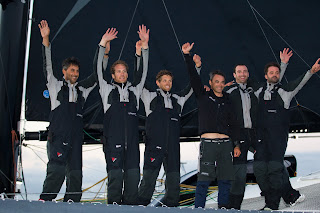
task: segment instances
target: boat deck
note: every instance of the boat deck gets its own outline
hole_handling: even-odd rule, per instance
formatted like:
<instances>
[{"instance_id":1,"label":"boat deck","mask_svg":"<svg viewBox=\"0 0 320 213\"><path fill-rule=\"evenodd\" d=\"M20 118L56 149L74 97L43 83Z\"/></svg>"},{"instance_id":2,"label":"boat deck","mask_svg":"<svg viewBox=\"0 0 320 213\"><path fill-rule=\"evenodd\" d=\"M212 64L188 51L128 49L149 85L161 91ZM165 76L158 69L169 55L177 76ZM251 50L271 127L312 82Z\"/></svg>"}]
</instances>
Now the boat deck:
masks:
<instances>
[{"instance_id":1,"label":"boat deck","mask_svg":"<svg viewBox=\"0 0 320 213\"><path fill-rule=\"evenodd\" d=\"M53 202L31 201L21 200L17 201L12 199L0 199L0 212L9 213L25 213L38 212L55 213L57 212L62 213L66 212L70 213L74 212L79 213L106 213L104 212L123 213L127 212L148 213L152 212L159 213L168 213L209 212L215 212L220 213L225 212L232 213L251 212L249 213L260 212L256 209L261 209L264 205L264 199L261 197L244 199L241 211L235 210L225 210L215 209L217 204L213 204L208 208L204 209L182 208L151 207L135 206L126 206L108 205L89 203L67 203L59 202L57 203ZM299 188L299 191L307 197L303 202L298 204L293 207L286 207L284 203L281 202L279 211L284 212L320 212L320 183L315 184Z\"/></svg>"}]
</instances>

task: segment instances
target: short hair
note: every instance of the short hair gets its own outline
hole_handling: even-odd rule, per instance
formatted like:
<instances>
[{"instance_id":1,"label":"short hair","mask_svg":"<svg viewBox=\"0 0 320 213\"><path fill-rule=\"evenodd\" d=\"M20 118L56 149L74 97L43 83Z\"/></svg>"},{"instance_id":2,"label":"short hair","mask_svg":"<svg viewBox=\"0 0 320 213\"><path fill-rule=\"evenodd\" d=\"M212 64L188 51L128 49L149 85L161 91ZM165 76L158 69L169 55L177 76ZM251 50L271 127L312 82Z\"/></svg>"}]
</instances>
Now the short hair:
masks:
<instances>
[{"instance_id":1,"label":"short hair","mask_svg":"<svg viewBox=\"0 0 320 213\"><path fill-rule=\"evenodd\" d=\"M171 76L172 80L173 79L173 75L170 71L166 70L161 70L161 72L160 70L156 76L156 81L161 81L162 76L165 75Z\"/></svg>"},{"instance_id":2,"label":"short hair","mask_svg":"<svg viewBox=\"0 0 320 213\"><path fill-rule=\"evenodd\" d=\"M79 67L80 69L80 62L78 58L74 57L69 57L65 59L62 63L62 68L63 70L67 70L70 66L70 65L74 65Z\"/></svg>"},{"instance_id":3,"label":"short hair","mask_svg":"<svg viewBox=\"0 0 320 213\"><path fill-rule=\"evenodd\" d=\"M123 65L123 67L124 65L127 71L129 70L129 66L128 65L125 61L121 60L116 60L118 61L115 61L112 65L110 69L110 73L113 74L115 73L115 66L119 64Z\"/></svg>"},{"instance_id":4,"label":"short hair","mask_svg":"<svg viewBox=\"0 0 320 213\"><path fill-rule=\"evenodd\" d=\"M212 80L215 75L220 75L224 77L225 79L225 76L223 72L219 70L214 70L209 73L210 81Z\"/></svg>"},{"instance_id":5,"label":"short hair","mask_svg":"<svg viewBox=\"0 0 320 213\"><path fill-rule=\"evenodd\" d=\"M276 62L270 62L266 64L264 68L264 72L266 76L267 75L269 67L278 67L280 72L280 65Z\"/></svg>"},{"instance_id":6,"label":"short hair","mask_svg":"<svg viewBox=\"0 0 320 213\"><path fill-rule=\"evenodd\" d=\"M246 66L247 68L247 65L243 64L236 64L234 67L234 73L236 73L236 67L239 66Z\"/></svg>"}]
</instances>

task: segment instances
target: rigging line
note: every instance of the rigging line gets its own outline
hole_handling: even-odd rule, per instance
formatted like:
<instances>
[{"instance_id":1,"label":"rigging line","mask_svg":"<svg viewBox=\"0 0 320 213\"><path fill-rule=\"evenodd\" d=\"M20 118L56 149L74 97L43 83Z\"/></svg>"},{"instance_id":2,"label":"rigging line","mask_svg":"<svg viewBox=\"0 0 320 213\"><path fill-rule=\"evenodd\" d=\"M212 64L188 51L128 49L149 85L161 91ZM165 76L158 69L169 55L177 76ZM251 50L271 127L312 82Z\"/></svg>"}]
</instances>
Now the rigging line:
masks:
<instances>
[{"instance_id":1,"label":"rigging line","mask_svg":"<svg viewBox=\"0 0 320 213\"><path fill-rule=\"evenodd\" d=\"M136 6L130 22L130 23L127 33L125 37L125 39L120 52L118 60L120 60L120 59L122 55L123 50L128 36L130 29L131 28L134 17L139 3L140 1L141 0L137 0Z\"/></svg>"},{"instance_id":2,"label":"rigging line","mask_svg":"<svg viewBox=\"0 0 320 213\"><path fill-rule=\"evenodd\" d=\"M89 169L97 172L105 174L107 172L103 171L89 167L85 166L82 167L88 169Z\"/></svg>"},{"instance_id":3,"label":"rigging line","mask_svg":"<svg viewBox=\"0 0 320 213\"><path fill-rule=\"evenodd\" d=\"M21 144L26 147L27 146L29 146L37 148L42 150L46 150L47 149L40 146L35 145L26 143Z\"/></svg>"},{"instance_id":4,"label":"rigging line","mask_svg":"<svg viewBox=\"0 0 320 213\"><path fill-rule=\"evenodd\" d=\"M31 149L34 153L43 163L47 164L34 150L32 148L28 147L27 148Z\"/></svg>"},{"instance_id":5,"label":"rigging line","mask_svg":"<svg viewBox=\"0 0 320 213\"><path fill-rule=\"evenodd\" d=\"M267 42L269 47L272 52L273 55L277 62L278 63L279 63L277 58L268 39L265 33L265 32L262 27L253 9L254 9L252 5L250 4L249 0L247 0L248 3L251 9L256 20L257 21L261 31L262 31L263 34Z\"/></svg>"},{"instance_id":6,"label":"rigging line","mask_svg":"<svg viewBox=\"0 0 320 213\"><path fill-rule=\"evenodd\" d=\"M4 85L7 97L7 101L9 114L10 122L11 129L12 131L13 127L11 115L10 104L8 90L7 85L6 76L4 72L5 69L4 68L2 57L1 50L0 48L0 61L3 75Z\"/></svg>"},{"instance_id":7,"label":"rigging line","mask_svg":"<svg viewBox=\"0 0 320 213\"><path fill-rule=\"evenodd\" d=\"M14 186L13 181L10 180L0 168L0 172L11 184L12 185Z\"/></svg>"},{"instance_id":8,"label":"rigging line","mask_svg":"<svg viewBox=\"0 0 320 213\"><path fill-rule=\"evenodd\" d=\"M311 67L298 53L282 36L274 29L271 25L257 10L249 3L253 10L256 11L256 12L265 22L281 39L281 40L285 42L296 55L306 64L309 69L311 69ZM319 79L320 77L320 75L318 73L314 73L316 74Z\"/></svg>"},{"instance_id":9,"label":"rigging line","mask_svg":"<svg viewBox=\"0 0 320 213\"><path fill-rule=\"evenodd\" d=\"M250 3L249 0L247 0L248 3L256 20L257 21L260 28L267 42L270 49L271 50L274 57L278 64L279 64L278 58L277 58L269 41L266 35L264 30L263 30L262 26L259 21L254 11L256 11L263 20L275 31L278 36L280 36L281 39L284 40L272 27L264 18L260 15ZM295 96L293 97L296 102L297 105L299 105L299 103L296 97ZM291 49L295 52L293 48L285 41L285 42L290 48ZM288 83L288 81L285 75L283 75L283 76L287 83Z\"/></svg>"},{"instance_id":10,"label":"rigging line","mask_svg":"<svg viewBox=\"0 0 320 213\"><path fill-rule=\"evenodd\" d=\"M167 14L169 21L175 36L177 42L180 50L180 52L182 56L182 57L184 61L184 56L182 51L181 50L181 45L179 41L176 33L172 22L169 14L165 3L164 0L162 0L163 4Z\"/></svg>"},{"instance_id":11,"label":"rigging line","mask_svg":"<svg viewBox=\"0 0 320 213\"><path fill-rule=\"evenodd\" d=\"M93 199L96 199L97 197L101 192L101 190L104 185L105 180L104 180L99 189L99 191L98 191Z\"/></svg>"},{"instance_id":12,"label":"rigging line","mask_svg":"<svg viewBox=\"0 0 320 213\"><path fill-rule=\"evenodd\" d=\"M47 152L44 152L39 150L33 149L35 152L35 150L40 153L43 154L47 155ZM24 144L23 145L23 146L28 148L31 149L33 148L30 148L29 144L28 146ZM42 149L45 150L47 149ZM32 146L31 145L31 147L32 147Z\"/></svg>"},{"instance_id":13,"label":"rigging line","mask_svg":"<svg viewBox=\"0 0 320 213\"><path fill-rule=\"evenodd\" d=\"M265 22L281 39L284 42L291 48L289 49L292 49L303 62L310 68L312 67L300 56L288 42L277 32L265 18L250 4L250 5L255 12L256 10L256 12Z\"/></svg>"}]
</instances>

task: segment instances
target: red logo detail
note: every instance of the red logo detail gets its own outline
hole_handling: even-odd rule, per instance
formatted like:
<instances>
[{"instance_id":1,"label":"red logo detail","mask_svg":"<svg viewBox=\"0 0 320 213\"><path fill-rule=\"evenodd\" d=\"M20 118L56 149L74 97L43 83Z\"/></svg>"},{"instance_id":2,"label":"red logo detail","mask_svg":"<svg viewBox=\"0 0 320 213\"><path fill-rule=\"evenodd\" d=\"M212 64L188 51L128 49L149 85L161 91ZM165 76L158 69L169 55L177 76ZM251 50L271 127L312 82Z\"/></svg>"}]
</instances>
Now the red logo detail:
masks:
<instances>
[{"instance_id":1,"label":"red logo detail","mask_svg":"<svg viewBox=\"0 0 320 213\"><path fill-rule=\"evenodd\" d=\"M60 157L62 156L62 153L57 152L57 156Z\"/></svg>"},{"instance_id":2,"label":"red logo detail","mask_svg":"<svg viewBox=\"0 0 320 213\"><path fill-rule=\"evenodd\" d=\"M118 158L112 157L112 162L115 162L117 159Z\"/></svg>"},{"instance_id":3,"label":"red logo detail","mask_svg":"<svg viewBox=\"0 0 320 213\"><path fill-rule=\"evenodd\" d=\"M126 104L123 105L126 106Z\"/></svg>"},{"instance_id":4,"label":"red logo detail","mask_svg":"<svg viewBox=\"0 0 320 213\"><path fill-rule=\"evenodd\" d=\"M150 158L151 162L153 162L157 159L154 158Z\"/></svg>"}]
</instances>

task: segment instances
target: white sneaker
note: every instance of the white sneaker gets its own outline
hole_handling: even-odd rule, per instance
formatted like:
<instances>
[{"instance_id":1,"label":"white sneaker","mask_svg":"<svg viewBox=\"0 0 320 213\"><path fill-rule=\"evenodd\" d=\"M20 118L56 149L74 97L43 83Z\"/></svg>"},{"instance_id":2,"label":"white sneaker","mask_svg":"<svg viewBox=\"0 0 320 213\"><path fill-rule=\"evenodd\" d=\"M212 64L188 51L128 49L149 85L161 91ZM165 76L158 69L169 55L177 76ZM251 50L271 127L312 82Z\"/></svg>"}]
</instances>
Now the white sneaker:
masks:
<instances>
[{"instance_id":1,"label":"white sneaker","mask_svg":"<svg viewBox=\"0 0 320 213\"><path fill-rule=\"evenodd\" d=\"M292 207L296 205L298 203L300 203L304 201L305 200L305 196L306 195L302 194L293 202L290 202L290 206L292 206Z\"/></svg>"}]
</instances>

